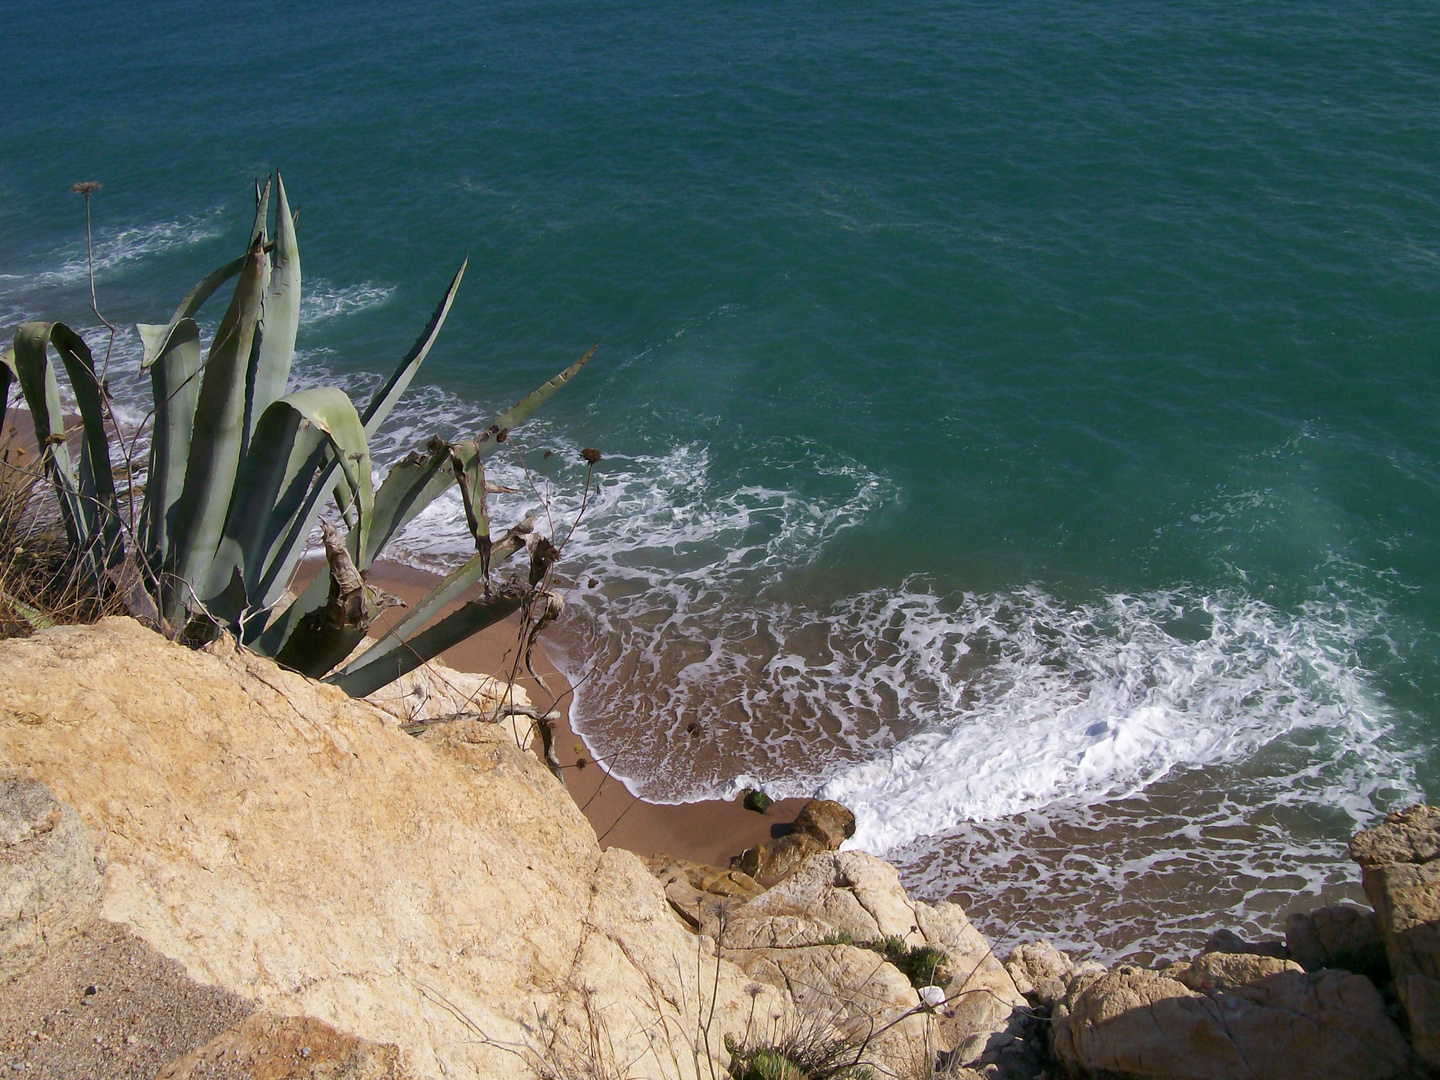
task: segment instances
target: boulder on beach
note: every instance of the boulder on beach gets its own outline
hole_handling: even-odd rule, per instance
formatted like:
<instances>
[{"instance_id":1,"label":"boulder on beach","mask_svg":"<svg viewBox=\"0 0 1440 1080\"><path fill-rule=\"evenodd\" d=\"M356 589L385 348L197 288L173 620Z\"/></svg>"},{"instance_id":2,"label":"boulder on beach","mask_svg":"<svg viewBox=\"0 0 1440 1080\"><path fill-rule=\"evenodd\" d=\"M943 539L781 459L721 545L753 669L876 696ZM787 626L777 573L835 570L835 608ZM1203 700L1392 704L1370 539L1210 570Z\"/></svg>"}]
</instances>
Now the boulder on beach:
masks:
<instances>
[{"instance_id":1,"label":"boulder on beach","mask_svg":"<svg viewBox=\"0 0 1440 1080\"><path fill-rule=\"evenodd\" d=\"M732 860L732 866L767 887L773 886L795 872L813 855L839 849L846 839L854 835L856 824L853 813L838 802L830 800L810 800L802 808L787 832L768 843L763 843L747 850Z\"/></svg>"}]
</instances>

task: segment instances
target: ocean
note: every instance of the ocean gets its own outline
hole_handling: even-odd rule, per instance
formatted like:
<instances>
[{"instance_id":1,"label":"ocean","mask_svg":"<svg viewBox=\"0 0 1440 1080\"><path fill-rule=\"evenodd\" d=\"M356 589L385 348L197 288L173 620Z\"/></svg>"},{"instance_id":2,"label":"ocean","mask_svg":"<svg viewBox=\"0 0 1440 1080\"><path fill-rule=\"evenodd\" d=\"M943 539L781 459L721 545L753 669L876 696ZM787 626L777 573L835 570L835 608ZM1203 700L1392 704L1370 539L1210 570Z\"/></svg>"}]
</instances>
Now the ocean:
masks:
<instances>
[{"instance_id":1,"label":"ocean","mask_svg":"<svg viewBox=\"0 0 1440 1080\"><path fill-rule=\"evenodd\" d=\"M1344 841L1386 811L1440 793L1440 14L1434 4L934 2L909 5L373 2L310 10L263 0L227 5L140 1L124 5L9 5L0 35L13 62L0 127L0 333L27 317L62 319L91 334L80 180L94 180L96 292L114 322L162 321L196 278L243 248L255 179L280 168L298 215L305 281L296 383L338 382L360 397L404 354L463 257L471 267L438 345L374 450L386 463L436 435L467 434L598 342L593 362L495 461L500 524L539 507L565 547L570 612L548 641L573 683L577 729L634 792L662 803L730 795L745 787L841 799L858 814L856 845L892 860L920 896L957 899L1003 941L1043 936L1098 957L1154 953L1223 925L1268 934L1287 911L1360 894ZM469 554L459 502L443 500L401 537L395 556L440 569ZM117 342L114 385L138 417L137 340L128 328ZM584 445L603 451L585 507Z\"/></svg>"}]
</instances>

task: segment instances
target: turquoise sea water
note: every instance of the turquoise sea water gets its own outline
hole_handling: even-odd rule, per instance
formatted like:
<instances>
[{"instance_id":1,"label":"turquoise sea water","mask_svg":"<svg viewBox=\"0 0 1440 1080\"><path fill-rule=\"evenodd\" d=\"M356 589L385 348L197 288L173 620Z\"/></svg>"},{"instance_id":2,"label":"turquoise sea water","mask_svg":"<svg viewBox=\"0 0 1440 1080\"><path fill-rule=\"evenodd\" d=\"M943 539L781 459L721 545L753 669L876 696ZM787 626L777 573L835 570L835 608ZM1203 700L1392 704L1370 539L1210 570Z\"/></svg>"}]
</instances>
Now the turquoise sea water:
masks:
<instances>
[{"instance_id":1,"label":"turquoise sea water","mask_svg":"<svg viewBox=\"0 0 1440 1080\"><path fill-rule=\"evenodd\" d=\"M1198 911L1265 925L1289 905L1350 889L1342 842L1357 823L1440 788L1440 17L1433 4L1203 3L819 5L360 3L330 13L271 3L11 6L0 34L13 63L0 126L0 329L40 315L87 326L82 209L69 184L96 178L97 285L106 314L125 322L163 318L192 281L243 244L252 179L279 166L299 212L307 301L297 378L363 385L404 353L462 256L471 268L439 345L378 453L392 458L429 434L469 430L598 341L594 363L517 442L566 521L579 503L578 446L607 454L569 555L572 619L556 629L586 740L640 792L662 800L698 799L756 781L783 795L825 791L857 808L862 846L888 854L924 893L960 896L995 930L1012 921L1075 943L1103 916L1121 940L1196 927ZM466 551L458 506L440 505L403 539L405 557L438 566ZM528 489L499 503L502 519L536 502Z\"/></svg>"}]
</instances>

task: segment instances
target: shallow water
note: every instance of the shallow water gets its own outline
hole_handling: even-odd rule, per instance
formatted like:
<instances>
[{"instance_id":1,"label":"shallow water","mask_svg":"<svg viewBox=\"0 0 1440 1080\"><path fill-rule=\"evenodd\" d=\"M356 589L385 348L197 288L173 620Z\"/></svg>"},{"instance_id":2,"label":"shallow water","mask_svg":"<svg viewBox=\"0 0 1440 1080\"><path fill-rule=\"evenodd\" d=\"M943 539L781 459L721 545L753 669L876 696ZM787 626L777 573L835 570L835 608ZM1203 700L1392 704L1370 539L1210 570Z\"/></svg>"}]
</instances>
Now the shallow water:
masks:
<instances>
[{"instance_id":1,"label":"shallow water","mask_svg":"<svg viewBox=\"0 0 1440 1080\"><path fill-rule=\"evenodd\" d=\"M299 213L306 287L298 382L336 378L360 392L405 351L464 254L472 268L421 383L381 437L377 460L476 426L599 340L592 367L516 437L496 476L522 491L496 500L501 523L547 500L562 535L581 502L581 445L606 453L568 550L573 618L555 630L590 746L649 798L684 801L758 783L777 794L827 793L857 809L861 845L895 859L926 895L965 897L990 928L1080 941L1103 918L1106 951L1223 921L1267 926L1287 905L1349 887L1342 843L1355 826L1435 789L1440 726L1440 364L1440 12L1419 3L1363 12L1319 4L914 5L902 11L781 3L760 9L638 4L433 5L414 13L362 1L333 16L260 2L10 12L5 35L16 56L66 41L66 70L14 81L0 138L0 323L53 316L91 327L77 179L96 178L96 269L103 310L120 322L161 320L195 279L243 243L251 178L279 165ZM405 557L442 566L468 548L458 503L443 501L403 538ZM119 342L117 388L138 350L128 334Z\"/></svg>"}]
</instances>

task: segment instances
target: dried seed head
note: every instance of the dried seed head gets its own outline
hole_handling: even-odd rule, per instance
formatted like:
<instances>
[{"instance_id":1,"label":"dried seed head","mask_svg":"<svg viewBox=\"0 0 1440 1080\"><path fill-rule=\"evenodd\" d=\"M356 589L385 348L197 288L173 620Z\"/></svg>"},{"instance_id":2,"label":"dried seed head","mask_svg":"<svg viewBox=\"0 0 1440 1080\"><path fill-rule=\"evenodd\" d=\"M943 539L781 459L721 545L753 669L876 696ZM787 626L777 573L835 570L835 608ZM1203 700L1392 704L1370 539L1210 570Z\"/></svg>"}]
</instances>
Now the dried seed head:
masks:
<instances>
[{"instance_id":1,"label":"dried seed head","mask_svg":"<svg viewBox=\"0 0 1440 1080\"><path fill-rule=\"evenodd\" d=\"M581 450L581 454L582 458L591 465L598 463L603 455L596 449L587 447Z\"/></svg>"},{"instance_id":2,"label":"dried seed head","mask_svg":"<svg viewBox=\"0 0 1440 1080\"><path fill-rule=\"evenodd\" d=\"M103 185L97 181L90 180L77 182L72 185L70 190L74 193L87 197L101 190Z\"/></svg>"}]
</instances>

